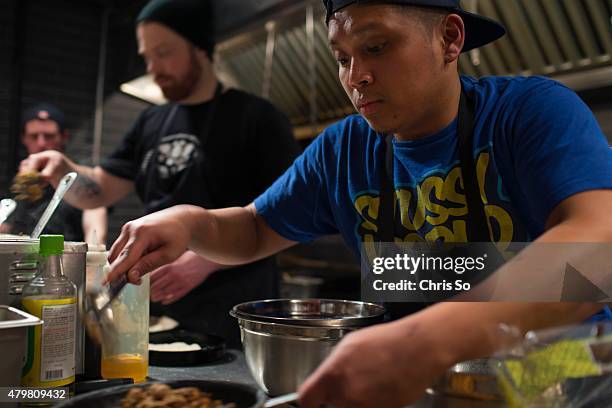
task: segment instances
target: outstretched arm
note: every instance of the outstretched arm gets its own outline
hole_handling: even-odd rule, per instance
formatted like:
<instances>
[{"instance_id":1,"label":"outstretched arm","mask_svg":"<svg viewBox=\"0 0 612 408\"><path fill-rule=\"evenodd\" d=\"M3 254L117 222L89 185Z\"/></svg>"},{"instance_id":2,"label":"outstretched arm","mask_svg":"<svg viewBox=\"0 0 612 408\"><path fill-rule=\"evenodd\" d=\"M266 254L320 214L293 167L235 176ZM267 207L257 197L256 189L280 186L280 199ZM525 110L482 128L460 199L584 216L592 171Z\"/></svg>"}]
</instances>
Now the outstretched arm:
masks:
<instances>
[{"instance_id":1,"label":"outstretched arm","mask_svg":"<svg viewBox=\"0 0 612 408\"><path fill-rule=\"evenodd\" d=\"M225 265L235 265L248 263L271 255L295 244L274 232L256 212L253 204L246 207L239 207L215 210L207 210L196 206L180 205L149 215L126 224L110 252L111 268L108 280L114 280L126 272L131 282L137 282L139 277L175 260L189 249L214 262Z\"/></svg>"},{"instance_id":2,"label":"outstretched arm","mask_svg":"<svg viewBox=\"0 0 612 408\"><path fill-rule=\"evenodd\" d=\"M377 401L380 406L405 406L418 400L427 388L451 366L459 362L489 356L510 340L498 329L501 323L518 328L520 333L547 327L578 323L602 308L602 303L534 302L444 302L429 307L421 312L393 322L358 331L348 336L335 348L333 353L300 388L300 406L307 408L318 407L325 403L340 407L368 406L368 401ZM595 190L574 195L560 203L548 218L547 230L536 242L570 243L581 242L612 242L612 224L608 215L612 210L612 190ZM528 263L540 264L542 260L527 254L521 264L505 275L517 279L535 280ZM553 258L548 261L552 275L564 269ZM534 285L533 292L547 294L549 285L544 281L539 285ZM511 262L503 267L512 268ZM365 355L369 358L358 358Z\"/></svg>"},{"instance_id":3,"label":"outstretched arm","mask_svg":"<svg viewBox=\"0 0 612 408\"><path fill-rule=\"evenodd\" d=\"M97 208L84 210L82 214L82 224L84 235L84 240L89 244L105 244L106 240L108 224L108 216L106 207L99 207Z\"/></svg>"},{"instance_id":4,"label":"outstretched arm","mask_svg":"<svg viewBox=\"0 0 612 408\"><path fill-rule=\"evenodd\" d=\"M63 176L70 172L76 171L79 175L74 184L67 192L64 200L74 207L84 209L108 206L118 201L129 193L133 188L133 181L114 176L99 167L93 168L76 164L63 154L59 152L50 150L31 155L20 163L20 173L32 171L39 171L42 178L56 188Z\"/></svg>"}]
</instances>

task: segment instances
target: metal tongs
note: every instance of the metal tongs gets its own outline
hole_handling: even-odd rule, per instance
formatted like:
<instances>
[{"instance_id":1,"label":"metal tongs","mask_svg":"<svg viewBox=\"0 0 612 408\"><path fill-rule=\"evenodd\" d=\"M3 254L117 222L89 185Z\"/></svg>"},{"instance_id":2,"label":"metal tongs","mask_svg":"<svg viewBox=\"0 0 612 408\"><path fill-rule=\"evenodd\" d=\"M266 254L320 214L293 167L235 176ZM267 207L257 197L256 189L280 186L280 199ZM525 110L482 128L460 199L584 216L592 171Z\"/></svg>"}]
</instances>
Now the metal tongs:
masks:
<instances>
[{"instance_id":1,"label":"metal tongs","mask_svg":"<svg viewBox=\"0 0 612 408\"><path fill-rule=\"evenodd\" d=\"M31 235L31 238L36 239L40 236L50 219L61 202L65 194L77 178L77 172L70 172L61 179L55 192L52 198L40 219L34 229Z\"/></svg>"},{"instance_id":2,"label":"metal tongs","mask_svg":"<svg viewBox=\"0 0 612 408\"><path fill-rule=\"evenodd\" d=\"M292 393L272 398L266 401L263 406L265 408L270 408L279 407L286 404L296 402L299 396L297 392Z\"/></svg>"},{"instance_id":3,"label":"metal tongs","mask_svg":"<svg viewBox=\"0 0 612 408\"><path fill-rule=\"evenodd\" d=\"M118 333L116 328L111 304L115 298L119 295L127 283L127 275L122 275L120 278L105 285L88 290L85 295L83 316L87 330L91 337L103 347L112 346L118 339Z\"/></svg>"}]
</instances>

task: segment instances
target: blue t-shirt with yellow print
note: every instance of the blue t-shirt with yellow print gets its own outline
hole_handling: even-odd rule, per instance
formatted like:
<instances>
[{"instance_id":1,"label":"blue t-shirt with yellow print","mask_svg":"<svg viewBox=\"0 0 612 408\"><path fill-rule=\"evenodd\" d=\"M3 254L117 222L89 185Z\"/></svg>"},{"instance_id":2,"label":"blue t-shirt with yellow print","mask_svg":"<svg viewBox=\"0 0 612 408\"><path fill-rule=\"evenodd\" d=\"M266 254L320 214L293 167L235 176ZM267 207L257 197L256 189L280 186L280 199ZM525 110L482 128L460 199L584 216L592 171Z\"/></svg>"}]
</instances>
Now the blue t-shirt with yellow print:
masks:
<instances>
[{"instance_id":1,"label":"blue t-shirt with yellow print","mask_svg":"<svg viewBox=\"0 0 612 408\"><path fill-rule=\"evenodd\" d=\"M582 191L612 187L612 153L592 113L576 94L561 84L541 77L488 77L480 79L461 77L464 89L475 102L474 158L480 193L488 218L492 240L496 242L525 242L542 235L547 217L562 200ZM353 115L326 129L270 188L255 200L257 211L276 232L289 240L305 242L327 234L341 233L358 257L360 242L376 239L381 173L385 165L383 136L373 131L361 116ZM394 141L396 216L395 241L422 241L467 242L467 207L460 167L456 121L440 132L416 141Z\"/></svg>"}]
</instances>

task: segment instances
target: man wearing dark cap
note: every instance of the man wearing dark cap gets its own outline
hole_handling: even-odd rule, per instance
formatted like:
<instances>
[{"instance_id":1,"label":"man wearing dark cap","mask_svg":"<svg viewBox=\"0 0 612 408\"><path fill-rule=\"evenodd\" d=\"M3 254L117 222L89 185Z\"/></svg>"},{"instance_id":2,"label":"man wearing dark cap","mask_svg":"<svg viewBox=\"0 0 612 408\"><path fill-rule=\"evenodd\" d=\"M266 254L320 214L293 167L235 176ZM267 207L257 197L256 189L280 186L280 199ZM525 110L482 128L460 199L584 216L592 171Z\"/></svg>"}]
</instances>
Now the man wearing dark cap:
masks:
<instances>
[{"instance_id":1,"label":"man wearing dark cap","mask_svg":"<svg viewBox=\"0 0 612 408\"><path fill-rule=\"evenodd\" d=\"M70 140L70 133L66 127L66 120L62 111L55 106L48 103L39 103L24 111L22 115L21 141L29 155L51 150L60 152L64 152ZM46 233L59 234L63 235L67 241L104 242L106 238L107 228L107 211L104 207L82 211L62 202L49 221L45 230ZM22 235L27 235L31 234L55 192L51 186L46 186L42 197L33 201L25 200L18 200L18 205L15 211L0 227L0 232Z\"/></svg>"},{"instance_id":2,"label":"man wearing dark cap","mask_svg":"<svg viewBox=\"0 0 612 408\"><path fill-rule=\"evenodd\" d=\"M241 91L224 88L217 78L213 67L214 37L214 20L210 0L154 0L145 6L137 18L136 33L139 53L144 59L148 70L170 103L149 108L142 113L115 151L94 169L76 166L60 155L33 155L24 163L24 168L39 168L54 186L67 171L75 169L82 175L66 197L71 203L84 207L115 203L134 188L150 213L178 204L190 204L211 208L247 205L289 167L299 151L288 119L269 102ZM179 321L184 328L224 337L230 346L240 346L238 327L228 313L235 304L247 301L278 296L278 277L274 259L266 259L219 274L212 273L222 267L188 251L175 262L161 268L151 276L151 297L155 313L164 313Z\"/></svg>"},{"instance_id":3,"label":"man wearing dark cap","mask_svg":"<svg viewBox=\"0 0 612 408\"><path fill-rule=\"evenodd\" d=\"M127 273L131 281L181 255L185 246L215 261L240 265L326 234L341 233L359 258L360 244L371 242L492 242L505 244L530 240L537 242L612 242L612 154L591 112L573 92L558 83L542 78L471 78L458 75L458 58L463 51L494 41L505 32L498 23L460 10L459 0L356 1L326 0L329 43L338 63L339 79L360 115L353 115L326 129L269 189L248 206L213 210L180 205L127 223L111 251L112 266L109 281ZM583 303L438 303L407 317L396 314L392 322L360 330L347 336L299 389L301 408L317 408L326 403L337 408L377 407L403 407L415 401L454 363L491 355L503 338L496 328L501 322L523 331L580 321L602 307ZM528 250L521 258L524 269L511 262L506 265L522 277L534 260ZM553 259L545 267L558 268Z\"/></svg>"}]
</instances>

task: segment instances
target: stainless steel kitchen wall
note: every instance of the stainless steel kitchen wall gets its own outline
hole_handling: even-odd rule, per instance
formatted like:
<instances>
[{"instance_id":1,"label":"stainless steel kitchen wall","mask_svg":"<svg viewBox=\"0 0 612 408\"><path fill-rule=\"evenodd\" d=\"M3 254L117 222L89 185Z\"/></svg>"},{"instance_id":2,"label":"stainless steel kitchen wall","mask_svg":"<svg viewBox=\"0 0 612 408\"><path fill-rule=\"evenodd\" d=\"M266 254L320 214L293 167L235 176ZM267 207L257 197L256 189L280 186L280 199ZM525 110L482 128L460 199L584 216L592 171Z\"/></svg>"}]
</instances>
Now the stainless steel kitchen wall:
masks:
<instances>
[{"instance_id":1,"label":"stainless steel kitchen wall","mask_svg":"<svg viewBox=\"0 0 612 408\"><path fill-rule=\"evenodd\" d=\"M502 39L475 52L463 55L460 60L460 71L473 76L496 75L546 75L561 80L577 91L612 85L612 67L611 0L470 0L462 2L465 8L501 21L508 28L509 34ZM276 25L270 92L270 99L288 113L296 126L310 125L310 99L307 44L308 38L305 26L305 1L291 13L270 18ZM312 2L315 11L314 30L316 65L317 123L323 124L353 111L338 81L336 64L327 47L327 30L323 20L323 8L319 0ZM262 21L257 29L230 39L219 45L219 60L223 67L247 90L261 95L266 63L267 32Z\"/></svg>"}]
</instances>

